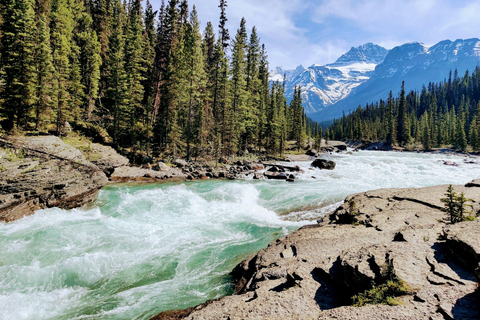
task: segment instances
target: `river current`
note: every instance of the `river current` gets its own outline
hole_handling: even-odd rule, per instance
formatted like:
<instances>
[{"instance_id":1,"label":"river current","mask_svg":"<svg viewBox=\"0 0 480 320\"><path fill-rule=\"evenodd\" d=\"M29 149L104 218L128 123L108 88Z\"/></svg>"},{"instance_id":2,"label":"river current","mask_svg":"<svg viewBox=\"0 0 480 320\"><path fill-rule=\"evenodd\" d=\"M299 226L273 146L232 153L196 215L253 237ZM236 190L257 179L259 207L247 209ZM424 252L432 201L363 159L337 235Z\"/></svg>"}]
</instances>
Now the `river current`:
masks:
<instances>
[{"instance_id":1,"label":"river current","mask_svg":"<svg viewBox=\"0 0 480 320\"><path fill-rule=\"evenodd\" d=\"M445 184L463 184L480 177L480 165L473 159L464 156L362 151L351 154L336 154L325 157L337 162L336 170L326 171L310 168L310 162L298 163L304 170L295 183L262 180L226 181L203 181L183 183L145 184L126 184L107 187L101 190L95 202L83 208L71 210L48 209L14 222L0 225L0 319L8 320L31 319L146 319L164 310L186 308L214 298L233 293L229 273L236 264L267 245L272 241L318 219L336 208L348 194L381 188L418 187ZM446 166L443 161L455 162L459 166Z\"/></svg>"}]
</instances>

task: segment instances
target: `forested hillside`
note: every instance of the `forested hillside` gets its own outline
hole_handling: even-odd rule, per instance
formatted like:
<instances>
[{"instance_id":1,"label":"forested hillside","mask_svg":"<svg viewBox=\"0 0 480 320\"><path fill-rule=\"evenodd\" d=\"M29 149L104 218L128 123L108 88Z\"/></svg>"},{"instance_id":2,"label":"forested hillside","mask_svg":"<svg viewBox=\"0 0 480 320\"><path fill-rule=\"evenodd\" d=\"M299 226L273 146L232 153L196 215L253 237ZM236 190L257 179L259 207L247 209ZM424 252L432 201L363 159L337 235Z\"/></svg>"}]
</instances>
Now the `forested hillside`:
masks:
<instances>
[{"instance_id":1,"label":"forested hillside","mask_svg":"<svg viewBox=\"0 0 480 320\"><path fill-rule=\"evenodd\" d=\"M451 146L462 151L471 150L480 152L480 69L476 68L472 75L467 71L464 76L458 76L456 71L447 80L437 83L431 83L420 92L411 91L407 94L402 86L399 97L394 98L391 92L387 100L381 100L375 104L367 105L365 109L359 108L351 114L336 120L328 131L330 138L341 139L384 141L393 145L397 144L403 146L414 144L421 144L424 150L429 150L434 147Z\"/></svg>"},{"instance_id":2,"label":"forested hillside","mask_svg":"<svg viewBox=\"0 0 480 320\"><path fill-rule=\"evenodd\" d=\"M261 44L255 26L248 35L244 18L232 39L226 27L227 0L220 0L220 21L217 35L211 22L202 33L195 6L190 10L187 0L171 0L155 10L148 1L142 6L141 0L132 0L123 3L119 0L5 0L0 5L1 18L0 61L1 80L0 123L3 131L26 131L64 135L72 128L78 130L121 149L156 156L179 156L192 157L233 155L246 150L262 150L272 153L283 153L288 139L294 139L300 147L308 134L307 123L299 94L288 106L284 94L285 88L279 83L269 86L267 52L265 46Z\"/></svg>"}]
</instances>

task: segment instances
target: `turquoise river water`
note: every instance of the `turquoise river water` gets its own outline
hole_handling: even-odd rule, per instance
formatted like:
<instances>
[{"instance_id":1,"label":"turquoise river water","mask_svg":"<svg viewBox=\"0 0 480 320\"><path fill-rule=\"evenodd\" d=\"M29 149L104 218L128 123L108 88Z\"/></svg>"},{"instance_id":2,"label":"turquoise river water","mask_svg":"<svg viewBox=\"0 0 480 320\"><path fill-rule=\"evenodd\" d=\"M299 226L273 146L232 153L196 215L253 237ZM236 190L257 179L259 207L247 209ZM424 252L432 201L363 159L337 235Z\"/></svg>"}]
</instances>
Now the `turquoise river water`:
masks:
<instances>
[{"instance_id":1,"label":"turquoise river water","mask_svg":"<svg viewBox=\"0 0 480 320\"><path fill-rule=\"evenodd\" d=\"M365 151L352 154L342 154L327 156L338 163L335 171L322 171L308 167L310 162L298 163L305 171L295 183L272 181L205 181L182 183L146 184L129 184L110 186L101 190L95 202L83 208L71 210L48 209L14 222L0 225L0 319L7 320L31 319L146 319L164 310L184 308L215 298L232 293L229 273L237 263L266 246L272 241L314 221L334 209L349 194L378 188L427 186L441 184L462 184L480 176L480 165L468 163L460 156ZM460 166L445 166L443 160L454 161Z\"/></svg>"}]
</instances>

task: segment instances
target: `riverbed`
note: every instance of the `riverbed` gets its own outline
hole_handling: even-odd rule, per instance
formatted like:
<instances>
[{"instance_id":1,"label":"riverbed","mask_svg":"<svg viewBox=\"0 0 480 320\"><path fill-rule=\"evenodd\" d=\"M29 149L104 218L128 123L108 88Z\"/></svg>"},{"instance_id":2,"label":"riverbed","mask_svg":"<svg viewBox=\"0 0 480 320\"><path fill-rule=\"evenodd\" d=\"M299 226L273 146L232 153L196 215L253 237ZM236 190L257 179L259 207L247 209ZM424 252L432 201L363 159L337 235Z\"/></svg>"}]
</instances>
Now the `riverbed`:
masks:
<instances>
[{"instance_id":1,"label":"riverbed","mask_svg":"<svg viewBox=\"0 0 480 320\"><path fill-rule=\"evenodd\" d=\"M325 157L338 163L334 171L323 171L310 167L310 162L289 163L303 168L294 184L282 181L250 180L237 181L217 180L177 183L113 185L101 190L95 202L83 208L71 210L49 209L11 223L0 225L0 319L146 319L165 310L186 308L214 298L233 293L229 273L236 264L266 246L272 241L320 218L337 207L348 194L382 188L418 187L445 184L463 184L480 177L479 159L457 155L362 151L351 154L336 154Z\"/></svg>"}]
</instances>

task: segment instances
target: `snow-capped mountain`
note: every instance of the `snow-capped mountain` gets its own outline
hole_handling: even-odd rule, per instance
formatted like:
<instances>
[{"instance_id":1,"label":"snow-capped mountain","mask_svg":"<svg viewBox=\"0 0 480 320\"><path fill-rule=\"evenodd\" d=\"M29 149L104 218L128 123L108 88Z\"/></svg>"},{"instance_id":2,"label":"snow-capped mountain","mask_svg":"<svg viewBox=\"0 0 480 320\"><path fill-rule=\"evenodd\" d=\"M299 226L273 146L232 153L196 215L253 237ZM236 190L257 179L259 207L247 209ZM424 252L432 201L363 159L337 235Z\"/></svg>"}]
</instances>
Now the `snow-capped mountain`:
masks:
<instances>
[{"instance_id":1,"label":"snow-capped mountain","mask_svg":"<svg viewBox=\"0 0 480 320\"><path fill-rule=\"evenodd\" d=\"M430 47L418 42L408 43L394 48L389 51L384 60L376 66L374 71L368 74L369 79L356 86L355 90L351 91L349 95L333 104L319 105L313 113L311 106L306 106L307 112L310 112L309 116L316 121L328 121L339 117L343 114L355 109L360 105L364 106L367 103L375 102L381 99L386 99L390 90L397 94L400 89L402 81L405 81L405 90L421 90L423 85L427 86L429 82L437 82L448 79L450 72L457 70L459 76L463 76L466 70L473 71L480 63L480 39L472 39L452 41L448 40L442 41Z\"/></svg>"},{"instance_id":2,"label":"snow-capped mountain","mask_svg":"<svg viewBox=\"0 0 480 320\"><path fill-rule=\"evenodd\" d=\"M370 43L354 48L352 47L350 51L343 55L334 63L323 66L317 65L313 65L306 69L300 66L293 70L285 70L279 67L270 72L270 81L283 81L286 74L286 92L288 99L292 98L295 86L301 85L302 91L303 104L307 114L312 114L320 112L326 107L330 106L349 96L355 88L369 80L374 71L376 66L384 60L388 52L385 48Z\"/></svg>"}]
</instances>

